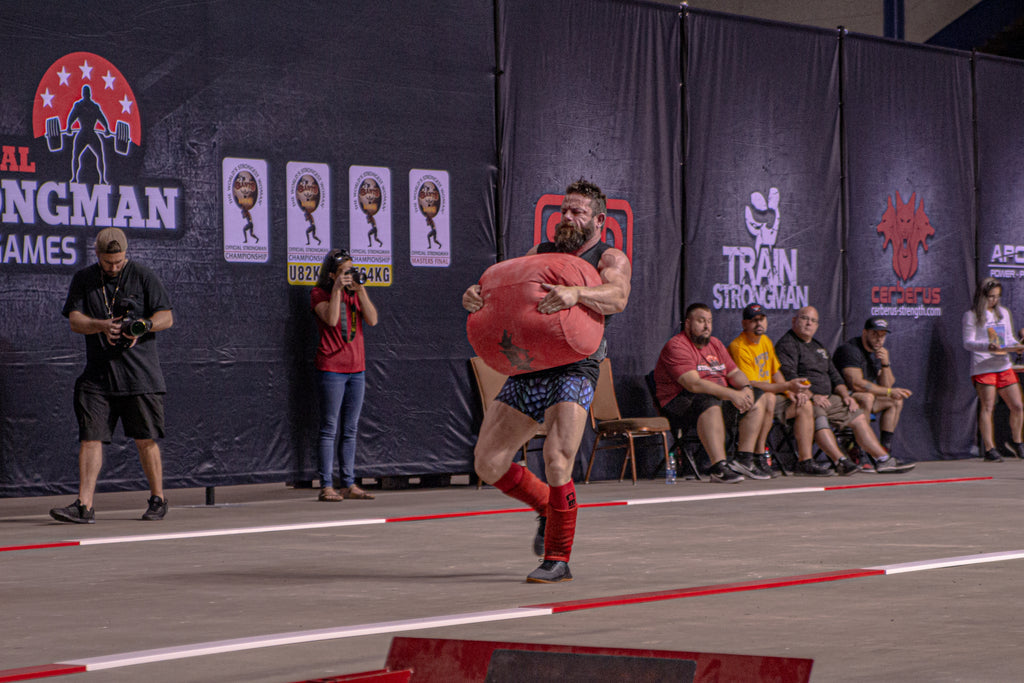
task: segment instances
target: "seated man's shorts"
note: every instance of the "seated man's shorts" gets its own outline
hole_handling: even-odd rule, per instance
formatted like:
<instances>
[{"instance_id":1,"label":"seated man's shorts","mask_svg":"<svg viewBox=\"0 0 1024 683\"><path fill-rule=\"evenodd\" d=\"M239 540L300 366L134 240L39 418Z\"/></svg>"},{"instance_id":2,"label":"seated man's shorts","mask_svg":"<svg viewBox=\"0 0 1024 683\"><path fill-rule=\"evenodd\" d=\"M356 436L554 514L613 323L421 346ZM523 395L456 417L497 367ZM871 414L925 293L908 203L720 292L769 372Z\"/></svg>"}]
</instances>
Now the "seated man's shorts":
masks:
<instances>
[{"instance_id":1,"label":"seated man's shorts","mask_svg":"<svg viewBox=\"0 0 1024 683\"><path fill-rule=\"evenodd\" d=\"M695 427L698 419L706 410L714 406L720 406L723 413L723 419L726 424L732 424L740 414L732 402L717 398L708 394L694 393L684 390L667 404L662 409L674 427L679 426L684 428ZM763 395L763 391L752 386L755 402Z\"/></svg>"},{"instance_id":2,"label":"seated man's shorts","mask_svg":"<svg viewBox=\"0 0 1024 683\"><path fill-rule=\"evenodd\" d=\"M834 430L841 430L847 427L855 419L864 412L862 408L852 413L845 404L840 396L832 393L829 397L829 407L824 409L815 404L813 408L815 420L815 430L826 428L826 424ZM775 419L783 423L787 422L785 415L788 408L794 403L788 398L781 394L776 402Z\"/></svg>"},{"instance_id":3,"label":"seated man's shorts","mask_svg":"<svg viewBox=\"0 0 1024 683\"><path fill-rule=\"evenodd\" d=\"M1016 373L1013 369L1009 368L999 372L984 373L972 376L973 382L986 385L993 385L1000 389L1010 385L1019 383L1018 377Z\"/></svg>"},{"instance_id":4,"label":"seated man's shorts","mask_svg":"<svg viewBox=\"0 0 1024 683\"><path fill-rule=\"evenodd\" d=\"M115 396L86 391L76 386L74 401L75 412L79 427L79 441L100 441L106 444L111 442L114 429L120 418L126 436L133 439L155 439L164 437L164 410L162 394L145 394L122 396Z\"/></svg>"},{"instance_id":5,"label":"seated man's shorts","mask_svg":"<svg viewBox=\"0 0 1024 683\"><path fill-rule=\"evenodd\" d=\"M595 387L593 382L586 377L574 374L550 374L542 376L512 376L507 379L496 399L523 413L539 423L543 423L546 410L557 403L570 402L577 404L588 410L593 400Z\"/></svg>"}]
</instances>

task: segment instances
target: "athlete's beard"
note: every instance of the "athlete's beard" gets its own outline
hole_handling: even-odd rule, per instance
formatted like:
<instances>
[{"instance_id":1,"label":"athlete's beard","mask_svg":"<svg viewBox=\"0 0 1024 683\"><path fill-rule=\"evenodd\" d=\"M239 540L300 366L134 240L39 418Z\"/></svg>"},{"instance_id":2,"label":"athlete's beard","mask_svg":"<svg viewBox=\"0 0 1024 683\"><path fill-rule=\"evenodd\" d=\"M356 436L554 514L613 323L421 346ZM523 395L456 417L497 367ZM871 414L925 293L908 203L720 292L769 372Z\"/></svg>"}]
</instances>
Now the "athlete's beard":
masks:
<instances>
[{"instance_id":1,"label":"athlete's beard","mask_svg":"<svg viewBox=\"0 0 1024 683\"><path fill-rule=\"evenodd\" d=\"M581 227L577 227L573 224L566 221L560 222L557 227L554 243L557 251L565 253L573 253L579 250L594 234L596 230L596 225L593 218Z\"/></svg>"},{"instance_id":2,"label":"athlete's beard","mask_svg":"<svg viewBox=\"0 0 1024 683\"><path fill-rule=\"evenodd\" d=\"M702 336L694 335L691 336L691 340L697 348L701 348L708 344L710 339L710 334Z\"/></svg>"}]
</instances>

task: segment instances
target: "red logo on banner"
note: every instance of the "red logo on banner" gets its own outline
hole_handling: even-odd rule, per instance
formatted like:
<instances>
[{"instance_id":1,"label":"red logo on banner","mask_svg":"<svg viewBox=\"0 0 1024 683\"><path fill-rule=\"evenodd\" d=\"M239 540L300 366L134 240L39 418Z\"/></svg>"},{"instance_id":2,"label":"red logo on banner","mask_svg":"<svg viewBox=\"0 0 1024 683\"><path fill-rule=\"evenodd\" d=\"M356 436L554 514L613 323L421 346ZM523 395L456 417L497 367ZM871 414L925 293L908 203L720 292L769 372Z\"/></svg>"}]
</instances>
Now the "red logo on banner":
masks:
<instances>
[{"instance_id":1,"label":"red logo on banner","mask_svg":"<svg viewBox=\"0 0 1024 683\"><path fill-rule=\"evenodd\" d=\"M607 199L607 216L601 232L601 239L624 252L632 265L633 230L634 226L632 209L628 201L620 199ZM540 197L535 207L534 234L533 244L537 245L543 241L554 241L556 228L561 218L561 206L565 195L559 194L545 194ZM612 240L607 239L610 233Z\"/></svg>"},{"instance_id":2,"label":"red logo on banner","mask_svg":"<svg viewBox=\"0 0 1024 683\"><path fill-rule=\"evenodd\" d=\"M75 52L62 57L49 67L39 83L33 103L33 136L45 138L50 153L71 152L71 181L108 184L107 167L111 151L127 157L133 145L138 146L141 140L141 122L136 98L127 80L115 66L101 56L86 52Z\"/></svg>"},{"instance_id":3,"label":"red logo on banner","mask_svg":"<svg viewBox=\"0 0 1024 683\"><path fill-rule=\"evenodd\" d=\"M916 273L918 266L918 247L922 246L927 253L928 247L926 239L936 234L925 212L923 199L915 209L916 193L912 194L909 202L904 203L897 190L895 206L891 194L888 198L888 205L877 228L877 232L884 235L883 252L891 242L893 247L893 269L898 278L905 283Z\"/></svg>"}]
</instances>

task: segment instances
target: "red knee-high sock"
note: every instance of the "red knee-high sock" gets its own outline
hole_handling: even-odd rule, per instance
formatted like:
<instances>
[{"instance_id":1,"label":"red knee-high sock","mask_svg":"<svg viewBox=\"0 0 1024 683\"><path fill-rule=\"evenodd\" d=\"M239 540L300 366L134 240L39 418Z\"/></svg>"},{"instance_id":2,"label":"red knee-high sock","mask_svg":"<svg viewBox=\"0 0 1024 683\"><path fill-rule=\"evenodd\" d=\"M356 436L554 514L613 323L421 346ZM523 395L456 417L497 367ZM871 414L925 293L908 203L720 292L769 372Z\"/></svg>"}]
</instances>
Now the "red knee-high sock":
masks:
<instances>
[{"instance_id":1,"label":"red knee-high sock","mask_svg":"<svg viewBox=\"0 0 1024 683\"><path fill-rule=\"evenodd\" d=\"M550 487L548 510L548 517L545 534L545 547L544 560L550 560L568 562L571 554L575 532L577 515L577 507L574 483L570 481L564 485Z\"/></svg>"},{"instance_id":2,"label":"red knee-high sock","mask_svg":"<svg viewBox=\"0 0 1024 683\"><path fill-rule=\"evenodd\" d=\"M549 494L549 487L525 467L517 464L512 464L507 472L497 481L492 485L507 495L527 504L543 516L547 514Z\"/></svg>"}]
</instances>

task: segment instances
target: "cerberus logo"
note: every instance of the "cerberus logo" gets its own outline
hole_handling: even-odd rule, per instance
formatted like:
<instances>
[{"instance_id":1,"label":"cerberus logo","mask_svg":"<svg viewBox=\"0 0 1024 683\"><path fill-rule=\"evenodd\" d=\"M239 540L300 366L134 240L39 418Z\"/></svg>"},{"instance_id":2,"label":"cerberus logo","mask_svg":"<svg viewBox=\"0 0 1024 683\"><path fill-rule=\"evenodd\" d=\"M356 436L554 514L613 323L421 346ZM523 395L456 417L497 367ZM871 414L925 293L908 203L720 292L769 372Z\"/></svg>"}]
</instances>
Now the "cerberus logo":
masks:
<instances>
[{"instance_id":1,"label":"cerberus logo","mask_svg":"<svg viewBox=\"0 0 1024 683\"><path fill-rule=\"evenodd\" d=\"M928 250L927 238L932 237L935 233L925 212L923 198L915 209L916 192L911 195L909 202L904 203L897 190L895 206L891 194L888 198L888 205L877 228L877 232L884 235L883 253L891 241L893 248L893 269L898 278L905 283L916 273L918 266L918 246Z\"/></svg>"},{"instance_id":2,"label":"cerberus logo","mask_svg":"<svg viewBox=\"0 0 1024 683\"><path fill-rule=\"evenodd\" d=\"M70 183L93 182L106 185L109 179L108 168L112 152L127 157L133 145L139 145L141 138L141 123L135 96L128 82L118 69L101 56L86 52L74 52L63 57L50 66L39 83L33 105L33 134L35 138L45 137L48 150L55 154L66 154L70 147ZM95 172L85 165L94 161Z\"/></svg>"}]
</instances>

